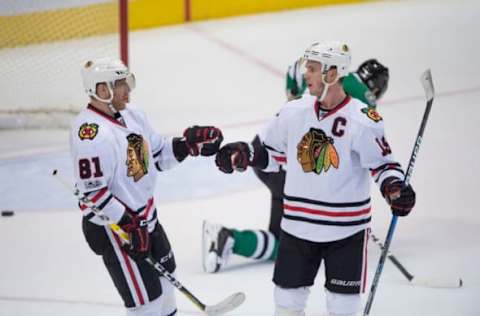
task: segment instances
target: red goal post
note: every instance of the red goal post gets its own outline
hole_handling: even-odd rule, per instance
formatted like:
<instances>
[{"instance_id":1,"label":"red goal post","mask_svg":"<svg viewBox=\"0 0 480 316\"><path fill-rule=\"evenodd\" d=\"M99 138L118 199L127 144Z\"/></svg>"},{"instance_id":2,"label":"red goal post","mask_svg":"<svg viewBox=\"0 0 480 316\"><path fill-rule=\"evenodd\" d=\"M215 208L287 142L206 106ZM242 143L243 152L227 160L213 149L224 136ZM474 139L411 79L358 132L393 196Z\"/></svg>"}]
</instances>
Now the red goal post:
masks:
<instances>
[{"instance_id":1,"label":"red goal post","mask_svg":"<svg viewBox=\"0 0 480 316\"><path fill-rule=\"evenodd\" d=\"M119 0L119 19L120 51L120 56L123 62L128 66L129 62L128 39L128 0Z\"/></svg>"},{"instance_id":2,"label":"red goal post","mask_svg":"<svg viewBox=\"0 0 480 316\"><path fill-rule=\"evenodd\" d=\"M118 57L128 64L128 0L15 0L1 0L0 6L0 129L25 128L68 128L71 120L89 100L83 90L80 69L87 60L100 57Z\"/></svg>"}]
</instances>

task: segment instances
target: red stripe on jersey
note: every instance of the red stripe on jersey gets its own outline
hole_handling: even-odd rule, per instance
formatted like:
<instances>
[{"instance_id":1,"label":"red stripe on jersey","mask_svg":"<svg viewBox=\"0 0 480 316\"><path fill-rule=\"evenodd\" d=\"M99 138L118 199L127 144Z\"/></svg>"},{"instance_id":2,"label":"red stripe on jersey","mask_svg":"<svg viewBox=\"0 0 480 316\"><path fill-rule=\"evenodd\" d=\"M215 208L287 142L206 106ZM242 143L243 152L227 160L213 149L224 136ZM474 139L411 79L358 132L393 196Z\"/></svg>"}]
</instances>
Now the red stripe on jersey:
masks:
<instances>
[{"instance_id":1,"label":"red stripe on jersey","mask_svg":"<svg viewBox=\"0 0 480 316\"><path fill-rule=\"evenodd\" d=\"M94 203L95 203L106 193L108 189L106 187L102 189L95 194L92 198L93 199L89 199Z\"/></svg>"},{"instance_id":2,"label":"red stripe on jersey","mask_svg":"<svg viewBox=\"0 0 480 316\"><path fill-rule=\"evenodd\" d=\"M148 219L149 214L152 208L154 200L153 197L149 199L147 203L146 210L144 217L146 219Z\"/></svg>"},{"instance_id":3,"label":"red stripe on jersey","mask_svg":"<svg viewBox=\"0 0 480 316\"><path fill-rule=\"evenodd\" d=\"M113 235L116 241L120 248L120 250L125 262L129 273L131 278L141 305L144 305L145 303L143 296L139 287L138 281L136 278L128 256L121 246L121 242L117 234L114 231Z\"/></svg>"},{"instance_id":4,"label":"red stripe on jersey","mask_svg":"<svg viewBox=\"0 0 480 316\"><path fill-rule=\"evenodd\" d=\"M97 202L108 190L106 187L97 192L90 200L93 203ZM83 211L89 207L87 205L82 203L82 204L79 205L80 210Z\"/></svg>"},{"instance_id":5,"label":"red stripe on jersey","mask_svg":"<svg viewBox=\"0 0 480 316\"><path fill-rule=\"evenodd\" d=\"M333 212L331 211L319 210L302 207L294 206L289 205L284 203L284 209L291 211L298 212L302 212L310 214L319 215L329 216L334 217L347 217L358 216L370 213L371 209L371 207L364 209L356 211Z\"/></svg>"},{"instance_id":6,"label":"red stripe on jersey","mask_svg":"<svg viewBox=\"0 0 480 316\"><path fill-rule=\"evenodd\" d=\"M271 156L278 162L285 163L287 162L287 158L283 156Z\"/></svg>"}]
</instances>

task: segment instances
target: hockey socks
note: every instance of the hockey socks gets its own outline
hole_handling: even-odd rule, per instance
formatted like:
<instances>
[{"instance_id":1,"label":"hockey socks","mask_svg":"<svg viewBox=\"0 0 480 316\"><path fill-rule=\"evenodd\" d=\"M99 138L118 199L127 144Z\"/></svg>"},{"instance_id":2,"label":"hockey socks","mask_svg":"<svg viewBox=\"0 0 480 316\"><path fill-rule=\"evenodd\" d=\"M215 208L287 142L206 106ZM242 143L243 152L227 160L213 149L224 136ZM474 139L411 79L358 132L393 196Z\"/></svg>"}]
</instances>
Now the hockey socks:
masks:
<instances>
[{"instance_id":1,"label":"hockey socks","mask_svg":"<svg viewBox=\"0 0 480 316\"><path fill-rule=\"evenodd\" d=\"M232 229L234 241L233 253L241 256L261 260L269 259L267 260L275 260L278 252L278 241L271 232L260 230L245 230L241 231Z\"/></svg>"}]
</instances>

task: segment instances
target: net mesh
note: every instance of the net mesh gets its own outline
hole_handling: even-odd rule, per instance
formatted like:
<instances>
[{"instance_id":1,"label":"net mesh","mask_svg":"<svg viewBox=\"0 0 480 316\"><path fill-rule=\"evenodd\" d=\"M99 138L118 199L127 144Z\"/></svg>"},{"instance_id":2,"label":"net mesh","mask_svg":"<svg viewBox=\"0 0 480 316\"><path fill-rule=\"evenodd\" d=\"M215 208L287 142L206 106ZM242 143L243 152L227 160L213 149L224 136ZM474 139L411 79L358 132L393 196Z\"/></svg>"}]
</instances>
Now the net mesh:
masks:
<instances>
[{"instance_id":1,"label":"net mesh","mask_svg":"<svg viewBox=\"0 0 480 316\"><path fill-rule=\"evenodd\" d=\"M50 1L50 7L46 8L43 0L1 0L0 5L0 75L0 129L23 128L49 128L68 127L72 118L88 101L83 89L80 71L81 67L87 60L100 57L119 57L119 7L117 1L86 0Z\"/></svg>"}]
</instances>

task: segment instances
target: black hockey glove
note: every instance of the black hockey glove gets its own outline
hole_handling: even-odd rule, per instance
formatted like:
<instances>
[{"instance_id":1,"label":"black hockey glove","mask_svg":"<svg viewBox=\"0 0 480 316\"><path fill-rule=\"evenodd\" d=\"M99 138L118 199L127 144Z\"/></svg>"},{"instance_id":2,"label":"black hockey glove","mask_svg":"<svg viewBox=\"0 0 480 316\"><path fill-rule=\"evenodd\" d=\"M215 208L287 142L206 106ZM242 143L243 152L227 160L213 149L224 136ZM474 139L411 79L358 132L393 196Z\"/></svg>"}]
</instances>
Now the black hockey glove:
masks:
<instances>
[{"instance_id":1,"label":"black hockey glove","mask_svg":"<svg viewBox=\"0 0 480 316\"><path fill-rule=\"evenodd\" d=\"M223 136L221 131L217 128L212 126L199 126L195 125L186 129L183 134L188 151L191 156L198 156L199 154L203 156L210 156L214 155L218 152L220 145L223 140Z\"/></svg>"},{"instance_id":2,"label":"black hockey glove","mask_svg":"<svg viewBox=\"0 0 480 316\"><path fill-rule=\"evenodd\" d=\"M382 194L391 208L393 215L400 216L407 216L410 212L414 206L416 201L416 195L411 185L405 186L403 181L395 177L389 177L384 180L382 184L381 189Z\"/></svg>"},{"instance_id":3,"label":"black hockey glove","mask_svg":"<svg viewBox=\"0 0 480 316\"><path fill-rule=\"evenodd\" d=\"M231 173L235 170L242 172L246 170L247 167L250 163L253 155L248 144L244 142L236 142L234 143L230 143L222 147L217 154L215 161L217 166L222 172L227 173Z\"/></svg>"},{"instance_id":4,"label":"black hockey glove","mask_svg":"<svg viewBox=\"0 0 480 316\"><path fill-rule=\"evenodd\" d=\"M132 215L126 211L121 219L118 224L129 236L130 244L124 244L123 248L133 260L138 261L145 259L150 253L151 246L150 242L150 238L148 230L148 226L146 220L138 216Z\"/></svg>"}]
</instances>

